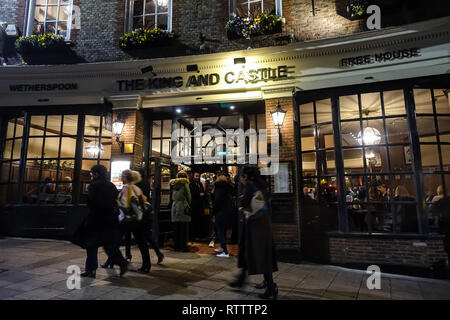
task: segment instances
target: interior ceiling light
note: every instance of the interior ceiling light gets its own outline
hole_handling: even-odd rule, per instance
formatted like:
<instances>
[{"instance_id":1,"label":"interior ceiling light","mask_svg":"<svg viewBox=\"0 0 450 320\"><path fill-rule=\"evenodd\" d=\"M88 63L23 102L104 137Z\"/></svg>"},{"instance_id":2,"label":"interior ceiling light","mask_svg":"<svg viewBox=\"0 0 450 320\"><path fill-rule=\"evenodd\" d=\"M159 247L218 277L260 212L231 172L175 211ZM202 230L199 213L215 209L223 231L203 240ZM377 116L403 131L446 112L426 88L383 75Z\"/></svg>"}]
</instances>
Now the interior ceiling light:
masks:
<instances>
[{"instance_id":1,"label":"interior ceiling light","mask_svg":"<svg viewBox=\"0 0 450 320\"><path fill-rule=\"evenodd\" d=\"M361 145L363 144L363 140L365 145L371 145L378 144L381 140L381 135L379 131L375 128L371 127L366 127L363 134L360 132L358 133L357 138L358 143Z\"/></svg>"}]
</instances>

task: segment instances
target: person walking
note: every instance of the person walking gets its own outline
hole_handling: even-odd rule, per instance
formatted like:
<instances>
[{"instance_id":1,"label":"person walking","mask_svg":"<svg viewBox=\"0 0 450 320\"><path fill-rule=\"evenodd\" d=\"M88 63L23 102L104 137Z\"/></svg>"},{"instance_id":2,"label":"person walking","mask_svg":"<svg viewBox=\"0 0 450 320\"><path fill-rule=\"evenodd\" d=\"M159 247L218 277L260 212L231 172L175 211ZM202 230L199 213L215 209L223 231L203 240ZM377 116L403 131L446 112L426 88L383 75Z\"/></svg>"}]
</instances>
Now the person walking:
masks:
<instances>
[{"instance_id":1,"label":"person walking","mask_svg":"<svg viewBox=\"0 0 450 320\"><path fill-rule=\"evenodd\" d=\"M160 251L159 247L152 234L152 222L150 217L146 217L146 218L142 223L144 224L145 236L146 239L155 252L158 258L157 264L161 264L164 259L164 254ZM150 191L151 189L147 179L146 178L145 170L142 168L135 169L141 174L142 180L135 185L140 188L147 199L150 199Z\"/></svg>"},{"instance_id":2,"label":"person walking","mask_svg":"<svg viewBox=\"0 0 450 320\"><path fill-rule=\"evenodd\" d=\"M86 246L87 256L85 266L85 271L80 274L81 277L88 277L95 278L98 265L98 247L102 245L111 262L120 266L120 274L121 276L128 271L128 263L122 255L119 249L120 234L118 217L115 209L117 196L118 192L114 184L107 180L107 169L101 165L96 165L91 168L90 172L92 180L88 188L87 204L89 209L89 213L85 221L84 226L86 237L85 248Z\"/></svg>"},{"instance_id":3,"label":"person walking","mask_svg":"<svg viewBox=\"0 0 450 320\"><path fill-rule=\"evenodd\" d=\"M176 179L170 180L172 208L171 206L171 220L174 226L174 250L179 251L188 252L187 241L188 243L189 229L189 224L191 221L190 210L191 200L191 196L188 177L185 171L181 171L177 173Z\"/></svg>"},{"instance_id":4,"label":"person walking","mask_svg":"<svg viewBox=\"0 0 450 320\"><path fill-rule=\"evenodd\" d=\"M276 284L273 280L273 272L278 271L272 234L271 219L271 211L269 197L266 188L266 184L256 167L247 166L243 168L240 180L243 186L243 191L239 201L239 208L243 214L239 244L238 266L242 270L233 282L228 283L232 287L240 287L243 285L247 275L263 274L266 285L265 293L259 294L259 298L276 300L278 295L278 289Z\"/></svg>"},{"instance_id":5,"label":"person walking","mask_svg":"<svg viewBox=\"0 0 450 320\"><path fill-rule=\"evenodd\" d=\"M127 169L122 172L122 180L124 185L118 199L119 207L125 214L132 216L132 202L139 204L141 204L146 201L146 197L144 196L142 191L136 184L140 182L142 178L139 172ZM142 266L137 271L144 273L148 273L151 268L151 263L148 244L145 236L146 220L143 216L141 220L123 221L132 233L141 253L142 259Z\"/></svg>"},{"instance_id":6,"label":"person walking","mask_svg":"<svg viewBox=\"0 0 450 320\"><path fill-rule=\"evenodd\" d=\"M221 247L216 250L217 254L216 256L222 258L229 258L227 247L227 241L226 236L228 225L230 224L233 207L232 202L233 198L232 197L234 187L230 182L228 173L219 173L217 177L216 181L214 185L214 193L213 210L215 218L215 227L219 241L220 241Z\"/></svg>"},{"instance_id":7,"label":"person walking","mask_svg":"<svg viewBox=\"0 0 450 320\"><path fill-rule=\"evenodd\" d=\"M193 172L192 180L189 185L192 199L192 206L191 225L190 240L193 241L198 237L202 237L207 233L202 229L203 205L203 198L205 195L205 191L201 182L200 181L200 172Z\"/></svg>"}]
</instances>

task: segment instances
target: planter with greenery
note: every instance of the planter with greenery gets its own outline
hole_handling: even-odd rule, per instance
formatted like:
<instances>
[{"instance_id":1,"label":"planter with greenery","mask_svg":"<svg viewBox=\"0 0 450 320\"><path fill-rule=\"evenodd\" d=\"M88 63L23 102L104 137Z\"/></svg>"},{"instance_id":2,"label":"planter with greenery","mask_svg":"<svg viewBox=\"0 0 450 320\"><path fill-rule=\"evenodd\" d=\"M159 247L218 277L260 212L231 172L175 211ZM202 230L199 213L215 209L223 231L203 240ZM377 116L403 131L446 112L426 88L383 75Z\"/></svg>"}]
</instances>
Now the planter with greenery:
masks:
<instances>
[{"instance_id":1,"label":"planter with greenery","mask_svg":"<svg viewBox=\"0 0 450 320\"><path fill-rule=\"evenodd\" d=\"M369 4L367 0L350 0L348 6L348 16L350 20L356 20L364 18L366 15L366 11Z\"/></svg>"},{"instance_id":2,"label":"planter with greenery","mask_svg":"<svg viewBox=\"0 0 450 320\"><path fill-rule=\"evenodd\" d=\"M241 17L237 16L229 20L226 25L227 34L228 40L234 40L243 38L246 39L250 39L253 37L263 35L268 35L282 32L282 21L280 16L272 14L266 14L262 13L257 15L254 17Z\"/></svg>"},{"instance_id":3,"label":"planter with greenery","mask_svg":"<svg viewBox=\"0 0 450 320\"><path fill-rule=\"evenodd\" d=\"M140 28L125 34L125 35L120 38L120 48L125 51L129 51L146 49L163 46L169 45L170 38L169 37L169 33L159 28L145 29Z\"/></svg>"}]
</instances>

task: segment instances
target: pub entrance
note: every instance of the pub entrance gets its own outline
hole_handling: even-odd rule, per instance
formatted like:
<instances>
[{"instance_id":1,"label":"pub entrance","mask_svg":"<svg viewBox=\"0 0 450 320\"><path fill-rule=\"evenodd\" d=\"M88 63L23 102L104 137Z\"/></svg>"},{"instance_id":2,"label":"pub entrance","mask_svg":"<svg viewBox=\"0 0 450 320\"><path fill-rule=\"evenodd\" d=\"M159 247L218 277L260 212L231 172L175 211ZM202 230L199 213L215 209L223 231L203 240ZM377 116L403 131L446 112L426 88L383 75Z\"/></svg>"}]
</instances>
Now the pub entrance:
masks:
<instances>
[{"instance_id":1,"label":"pub entrance","mask_svg":"<svg viewBox=\"0 0 450 320\"><path fill-rule=\"evenodd\" d=\"M238 148L236 142L227 149L226 132L231 130L266 129L264 101L252 101L250 102L224 103L188 106L179 106L149 109L145 111L147 135L144 139L144 158L148 157L145 162L152 190L152 198L157 224L153 227L154 235L159 241L160 247L170 244L173 231L171 220L170 199L170 180L176 177L177 172L181 170L187 171L192 182L195 172L199 176L203 191L200 201L198 197L193 207L199 212L193 213L190 229L191 246L197 251L209 250L208 245L212 239L212 227L211 223L212 209L212 197L211 193L215 178L218 172L227 172L230 176L231 182L235 183L234 179L238 172L237 158L231 161L227 155L237 156ZM237 230L232 234L231 230L237 228L237 215L233 214L233 219L236 223L230 223L228 238L233 244L237 242ZM172 134L178 129L178 137L173 138ZM198 136L199 125L201 129L201 137ZM248 159L248 147L246 146L245 152ZM207 156L215 158L210 160Z\"/></svg>"}]
</instances>

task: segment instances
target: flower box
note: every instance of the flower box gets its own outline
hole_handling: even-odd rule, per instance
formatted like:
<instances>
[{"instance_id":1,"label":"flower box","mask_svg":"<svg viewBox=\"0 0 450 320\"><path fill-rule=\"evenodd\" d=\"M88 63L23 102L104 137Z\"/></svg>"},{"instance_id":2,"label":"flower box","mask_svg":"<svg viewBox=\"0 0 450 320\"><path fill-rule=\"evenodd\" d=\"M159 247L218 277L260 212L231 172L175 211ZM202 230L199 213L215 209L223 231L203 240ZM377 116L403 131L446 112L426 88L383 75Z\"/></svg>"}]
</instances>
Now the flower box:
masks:
<instances>
[{"instance_id":1,"label":"flower box","mask_svg":"<svg viewBox=\"0 0 450 320\"><path fill-rule=\"evenodd\" d=\"M147 29L143 29L139 28L126 34L120 38L120 48L125 51L143 50L155 47L168 46L170 43L170 38L169 33L159 28Z\"/></svg>"},{"instance_id":2,"label":"flower box","mask_svg":"<svg viewBox=\"0 0 450 320\"><path fill-rule=\"evenodd\" d=\"M348 0L340 3L341 4L337 6L337 13L342 16L352 21L357 20L365 19L367 16L366 10L370 3L366 0Z\"/></svg>"},{"instance_id":3,"label":"flower box","mask_svg":"<svg viewBox=\"0 0 450 320\"><path fill-rule=\"evenodd\" d=\"M227 32L227 36L229 40L235 40L243 38L246 39L250 39L254 37L264 35L268 35L282 32L282 21L280 16L271 14L259 14L254 17L241 17L237 16L231 19L227 23L226 28Z\"/></svg>"}]
</instances>

